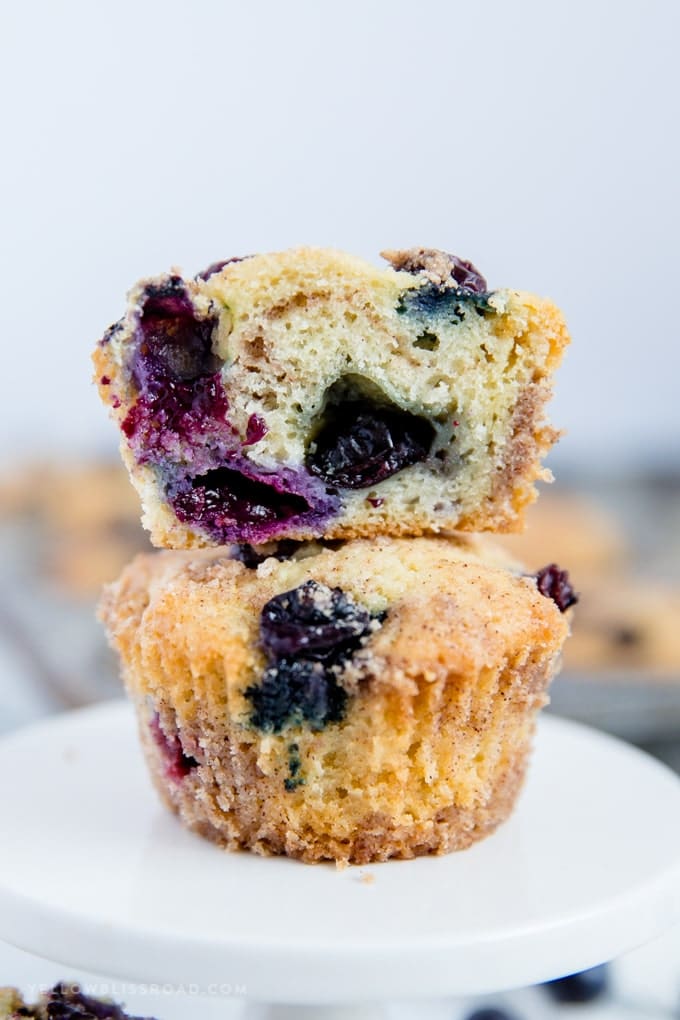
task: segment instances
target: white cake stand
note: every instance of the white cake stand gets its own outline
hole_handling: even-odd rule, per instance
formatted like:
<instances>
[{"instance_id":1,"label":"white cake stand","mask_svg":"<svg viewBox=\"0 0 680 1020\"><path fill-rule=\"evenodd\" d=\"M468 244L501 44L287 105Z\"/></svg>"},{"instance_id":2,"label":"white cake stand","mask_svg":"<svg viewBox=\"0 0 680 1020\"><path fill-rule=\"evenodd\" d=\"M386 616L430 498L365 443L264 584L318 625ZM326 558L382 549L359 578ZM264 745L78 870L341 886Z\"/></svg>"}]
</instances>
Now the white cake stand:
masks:
<instances>
[{"instance_id":1,"label":"white cake stand","mask_svg":"<svg viewBox=\"0 0 680 1020\"><path fill-rule=\"evenodd\" d=\"M663 766L629 746L578 725L542 717L529 778L516 813L494 836L460 854L342 870L244 854L227 854L187 832L158 803L145 774L130 708L115 703L59 717L0 741L0 939L63 964L131 981L191 987L213 995L220 985L247 996L249 1003L277 1003L277 1007L250 1006L252 1016L378 1016L348 1004L487 993L535 983L593 966L648 940L680 919L680 780Z\"/></svg>"}]
</instances>

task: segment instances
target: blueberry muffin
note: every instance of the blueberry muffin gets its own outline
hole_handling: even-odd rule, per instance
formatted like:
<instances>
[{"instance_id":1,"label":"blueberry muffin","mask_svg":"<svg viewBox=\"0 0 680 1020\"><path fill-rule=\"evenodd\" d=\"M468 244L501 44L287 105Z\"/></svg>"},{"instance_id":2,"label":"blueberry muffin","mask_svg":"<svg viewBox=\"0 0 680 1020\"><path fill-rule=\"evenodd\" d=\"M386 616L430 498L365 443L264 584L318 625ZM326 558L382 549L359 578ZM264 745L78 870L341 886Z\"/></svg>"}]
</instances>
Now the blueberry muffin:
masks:
<instances>
[{"instance_id":1,"label":"blueberry muffin","mask_svg":"<svg viewBox=\"0 0 680 1020\"><path fill-rule=\"evenodd\" d=\"M120 1007L113 1003L88 996L78 986L61 983L42 995L37 1003L33 1005L27 1004L16 989L8 988L0 988L0 1020L20 1020L20 1018L35 1018L35 1020L99 1020L144 1020L144 1018L130 1016Z\"/></svg>"},{"instance_id":2,"label":"blueberry muffin","mask_svg":"<svg viewBox=\"0 0 680 1020\"><path fill-rule=\"evenodd\" d=\"M23 557L41 578L53 584L60 594L87 601L97 597L103 583L115 579L127 561L135 554L149 548L148 538L140 525L138 499L121 463L104 460L68 461L46 463L36 461L0 477L0 529L7 532L8 541L25 545Z\"/></svg>"},{"instance_id":3,"label":"blueberry muffin","mask_svg":"<svg viewBox=\"0 0 680 1020\"><path fill-rule=\"evenodd\" d=\"M510 813L523 781L536 713L543 704L569 625L563 611L575 600L566 575L553 565L533 577L505 568L502 554L476 539L432 537L409 539L385 537L338 543L314 543L268 551L241 548L160 553L138 557L105 593L101 613L121 660L128 691L134 701L149 767L162 798L189 828L230 849L247 848L262 854L286 854L310 862L326 859L360 863L460 849L492 832Z\"/></svg>"},{"instance_id":4,"label":"blueberry muffin","mask_svg":"<svg viewBox=\"0 0 680 1020\"><path fill-rule=\"evenodd\" d=\"M680 680L680 587L674 584L627 575L585 583L583 587L578 615L565 657L565 665L570 671L590 674L622 672L650 678Z\"/></svg>"},{"instance_id":5,"label":"blueberry muffin","mask_svg":"<svg viewBox=\"0 0 680 1020\"><path fill-rule=\"evenodd\" d=\"M561 490L543 493L540 499L530 507L526 516L526 528L523 533L498 536L498 541L508 552L530 568L534 570L551 558L568 563L581 584L584 577L610 576L628 565L632 557L632 544L618 518L594 498L579 493Z\"/></svg>"},{"instance_id":6,"label":"blueberry muffin","mask_svg":"<svg viewBox=\"0 0 680 1020\"><path fill-rule=\"evenodd\" d=\"M553 373L569 340L561 314L549 301L509 289L492 290L471 263L433 249L385 252L390 268L378 269L355 257L324 249L302 249L226 261L189 280L175 272L139 283L131 292L125 316L106 331L95 352L96 382L122 432L121 451L143 501L144 521L156 545L178 549L238 542L431 534L446 531L509 531L521 528L524 507L535 498L534 480L550 478L540 460L559 435L543 418Z\"/></svg>"}]
</instances>

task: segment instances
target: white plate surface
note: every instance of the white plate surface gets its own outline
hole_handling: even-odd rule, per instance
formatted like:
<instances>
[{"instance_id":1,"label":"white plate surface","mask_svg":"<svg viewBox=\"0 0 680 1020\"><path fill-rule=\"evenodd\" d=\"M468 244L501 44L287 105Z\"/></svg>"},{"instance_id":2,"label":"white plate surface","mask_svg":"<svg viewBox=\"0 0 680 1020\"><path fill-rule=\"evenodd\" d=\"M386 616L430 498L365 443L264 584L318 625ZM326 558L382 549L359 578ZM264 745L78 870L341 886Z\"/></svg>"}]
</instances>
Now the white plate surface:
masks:
<instances>
[{"instance_id":1,"label":"white plate surface","mask_svg":"<svg viewBox=\"0 0 680 1020\"><path fill-rule=\"evenodd\" d=\"M208 987L220 983L246 990L248 997L267 1001L320 1003L484 993L537 982L599 963L651 938L680 918L680 781L670 771L636 750L596 732L552 717L541 719L528 782L514 817L491 838L460 854L344 870L246 854L227 854L185 831L157 802L145 774L130 708L117 702L45 722L0 742L0 939L43 956L91 971L132 980Z\"/></svg>"}]
</instances>

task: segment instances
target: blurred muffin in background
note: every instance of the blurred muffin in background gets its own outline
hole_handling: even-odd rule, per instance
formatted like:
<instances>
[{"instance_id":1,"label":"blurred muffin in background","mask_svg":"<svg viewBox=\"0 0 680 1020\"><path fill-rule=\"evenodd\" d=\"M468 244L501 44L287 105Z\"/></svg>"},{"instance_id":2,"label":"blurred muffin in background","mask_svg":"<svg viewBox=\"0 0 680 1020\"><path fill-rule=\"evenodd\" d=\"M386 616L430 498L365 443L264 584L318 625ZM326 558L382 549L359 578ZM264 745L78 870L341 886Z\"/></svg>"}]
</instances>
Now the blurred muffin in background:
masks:
<instances>
[{"instance_id":1,"label":"blurred muffin in background","mask_svg":"<svg viewBox=\"0 0 680 1020\"><path fill-rule=\"evenodd\" d=\"M632 576L600 579L586 582L581 588L578 619L565 655L565 667L572 672L624 671L637 674L648 679L661 678L680 680L680 587Z\"/></svg>"},{"instance_id":2,"label":"blurred muffin in background","mask_svg":"<svg viewBox=\"0 0 680 1020\"><path fill-rule=\"evenodd\" d=\"M554 560L566 564L577 583L592 575L610 575L629 566L632 554L631 545L621 523L602 503L579 493L558 490L541 493L541 498L528 509L526 530L519 534L498 535L495 540L532 571Z\"/></svg>"},{"instance_id":3,"label":"blurred muffin in background","mask_svg":"<svg viewBox=\"0 0 680 1020\"><path fill-rule=\"evenodd\" d=\"M526 531L522 534L497 536L497 541L531 571L551 561L567 564L575 587L579 594L579 606L564 656L564 673L576 675L608 674L680 680L680 579L675 583L671 574L660 580L658 567L670 538L662 524L657 529L650 515L649 492L632 489L628 499L624 494L628 526L608 508L607 501L571 491L546 492L528 511ZM611 505L621 505L621 493L611 495ZM636 498L643 496L639 514L635 512ZM639 520L639 530L629 523Z\"/></svg>"},{"instance_id":4,"label":"blurred muffin in background","mask_svg":"<svg viewBox=\"0 0 680 1020\"><path fill-rule=\"evenodd\" d=\"M151 548L140 523L140 505L121 464L105 461L75 462L35 462L0 477L0 659L5 663L11 680L0 700L0 729L7 699L7 716L11 715L13 690L30 689L45 709L76 706L120 693L117 669L95 617L95 605L102 585L118 576L124 565L138 552Z\"/></svg>"},{"instance_id":5,"label":"blurred muffin in background","mask_svg":"<svg viewBox=\"0 0 680 1020\"><path fill-rule=\"evenodd\" d=\"M59 587L75 597L96 598L101 585L117 577L124 565L138 552L149 548L148 540L141 526L139 502L123 468L117 463L102 462L85 463L33 464L0 481L0 525L20 525L32 547L25 558Z\"/></svg>"}]
</instances>

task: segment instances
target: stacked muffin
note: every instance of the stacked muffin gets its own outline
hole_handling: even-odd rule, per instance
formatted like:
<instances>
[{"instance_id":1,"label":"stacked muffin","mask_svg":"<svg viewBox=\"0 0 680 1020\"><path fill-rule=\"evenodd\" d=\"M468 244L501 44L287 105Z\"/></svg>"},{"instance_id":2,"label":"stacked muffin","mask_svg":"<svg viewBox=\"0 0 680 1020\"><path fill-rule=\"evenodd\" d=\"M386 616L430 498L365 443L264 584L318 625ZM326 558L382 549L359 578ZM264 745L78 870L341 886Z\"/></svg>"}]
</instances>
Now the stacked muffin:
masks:
<instances>
[{"instance_id":1,"label":"stacked muffin","mask_svg":"<svg viewBox=\"0 0 680 1020\"><path fill-rule=\"evenodd\" d=\"M103 597L102 613L136 708L150 771L163 798L188 827L229 848L359 863L462 848L491 831L511 812L525 771L534 724L569 628L565 612L575 600L566 576L553 565L530 577L492 546L462 532L518 530L542 471L540 459L558 435L542 418L551 376L569 339L560 313L547 301L509 290L491 290L473 265L443 252L423 249L385 253L393 268L381 270L338 252L304 249L219 263L190 281L176 272L135 286L125 317L108 330L94 354L98 385L122 430L121 452L142 499L145 523L155 544L175 550L137 558Z\"/></svg>"}]
</instances>

